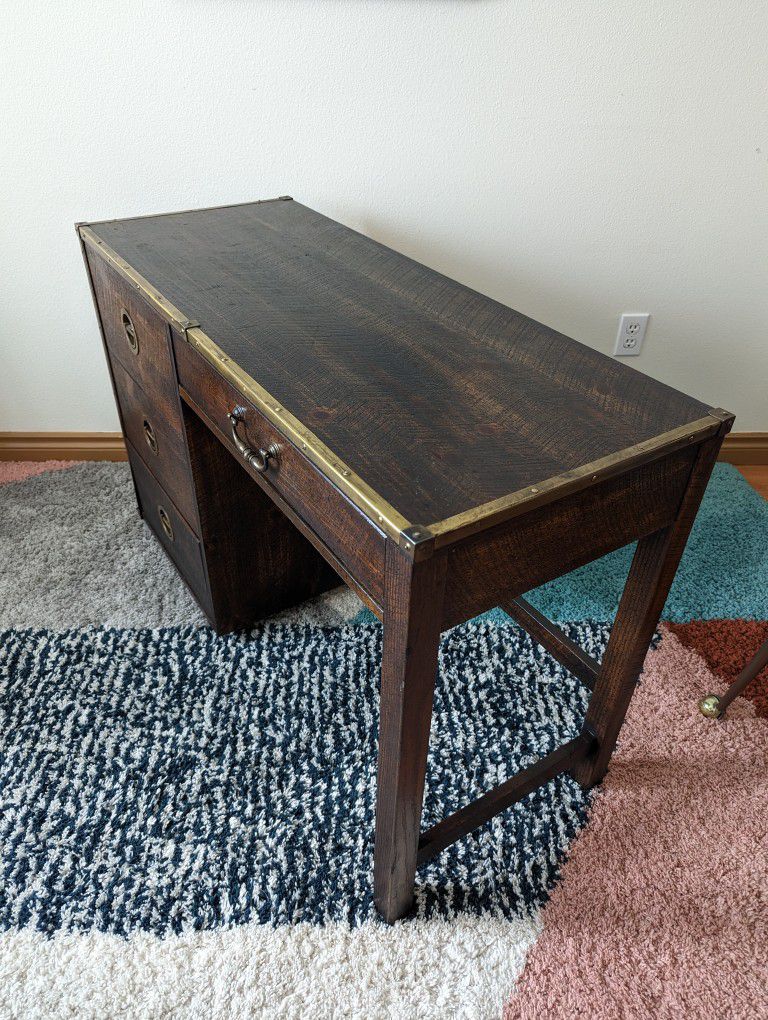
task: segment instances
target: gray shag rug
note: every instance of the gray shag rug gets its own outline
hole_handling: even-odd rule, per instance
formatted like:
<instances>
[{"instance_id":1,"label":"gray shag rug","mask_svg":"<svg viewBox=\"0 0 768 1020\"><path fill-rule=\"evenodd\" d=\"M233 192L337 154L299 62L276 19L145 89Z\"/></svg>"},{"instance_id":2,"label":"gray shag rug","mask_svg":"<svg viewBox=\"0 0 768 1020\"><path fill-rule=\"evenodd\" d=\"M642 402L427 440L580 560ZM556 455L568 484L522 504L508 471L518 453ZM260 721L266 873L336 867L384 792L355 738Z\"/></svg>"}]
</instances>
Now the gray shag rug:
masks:
<instances>
[{"instance_id":1,"label":"gray shag rug","mask_svg":"<svg viewBox=\"0 0 768 1020\"><path fill-rule=\"evenodd\" d=\"M133 627L204 626L206 619L147 526L139 517L127 463L84 463L59 471L42 474L0 487L0 627L66 629L75 626ZM331 626L349 622L362 608L362 603L346 588L339 588L280 616L281 621Z\"/></svg>"}]
</instances>

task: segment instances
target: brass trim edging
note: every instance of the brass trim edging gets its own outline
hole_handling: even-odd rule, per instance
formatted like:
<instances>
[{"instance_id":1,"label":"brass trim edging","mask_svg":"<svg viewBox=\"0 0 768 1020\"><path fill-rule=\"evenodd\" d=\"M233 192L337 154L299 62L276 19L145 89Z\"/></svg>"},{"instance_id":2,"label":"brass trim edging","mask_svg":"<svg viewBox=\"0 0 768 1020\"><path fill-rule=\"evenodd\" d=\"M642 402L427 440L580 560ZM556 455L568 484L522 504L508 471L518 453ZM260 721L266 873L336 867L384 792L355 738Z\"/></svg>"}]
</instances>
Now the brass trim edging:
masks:
<instances>
[{"instance_id":1,"label":"brass trim edging","mask_svg":"<svg viewBox=\"0 0 768 1020\"><path fill-rule=\"evenodd\" d=\"M280 201L293 201L292 196L284 195L268 199L252 200L207 207L194 207L189 209L179 210L163 213L151 213L113 219L94 221L76 224L77 229L84 226L91 227L115 223L130 222L145 219L157 219L182 215L236 208L253 205L268 204Z\"/></svg>"},{"instance_id":2,"label":"brass trim edging","mask_svg":"<svg viewBox=\"0 0 768 1020\"><path fill-rule=\"evenodd\" d=\"M174 325L182 332L198 323L192 321L170 302L128 263L95 234L88 225L79 225L77 229L84 243L93 249L121 276L125 279L147 300L158 309Z\"/></svg>"},{"instance_id":3,"label":"brass trim edging","mask_svg":"<svg viewBox=\"0 0 768 1020\"><path fill-rule=\"evenodd\" d=\"M435 548L439 548L518 515L551 502L556 498L576 492L593 483L597 483L625 470L650 462L694 442L700 442L719 432L723 427L722 412L714 412L707 416L569 471L560 474L446 519L429 525L428 529L435 538Z\"/></svg>"},{"instance_id":4,"label":"brass trim edging","mask_svg":"<svg viewBox=\"0 0 768 1020\"><path fill-rule=\"evenodd\" d=\"M253 402L264 416L287 436L354 504L408 552L413 552L414 544L403 533L411 523L357 475L316 436L238 365L228 357L200 327L169 301L126 261L97 236L88 225L79 225L77 229L83 241L102 257L147 300L181 331L187 341L220 373Z\"/></svg>"},{"instance_id":5,"label":"brass trim edging","mask_svg":"<svg viewBox=\"0 0 768 1020\"><path fill-rule=\"evenodd\" d=\"M76 224L81 240L103 258L182 333L187 341L221 374L253 402L265 417L288 437L321 472L325 475L364 513L408 553L419 558L419 544L424 555L510 518L609 477L622 470L653 460L695 441L701 441L730 427L733 417L720 409L713 409L707 416L587 464L427 526L412 524L338 457L319 438L236 363L230 359L200 327L198 322L189 319L107 244L86 224ZM416 528L423 538L414 541L405 531Z\"/></svg>"},{"instance_id":6,"label":"brass trim edging","mask_svg":"<svg viewBox=\"0 0 768 1020\"><path fill-rule=\"evenodd\" d=\"M265 417L285 434L290 441L360 509L389 535L407 548L413 546L402 533L411 525L402 515L357 475L308 429L235 362L227 356L205 332L197 326L186 331L187 341L222 375L250 400Z\"/></svg>"}]
</instances>

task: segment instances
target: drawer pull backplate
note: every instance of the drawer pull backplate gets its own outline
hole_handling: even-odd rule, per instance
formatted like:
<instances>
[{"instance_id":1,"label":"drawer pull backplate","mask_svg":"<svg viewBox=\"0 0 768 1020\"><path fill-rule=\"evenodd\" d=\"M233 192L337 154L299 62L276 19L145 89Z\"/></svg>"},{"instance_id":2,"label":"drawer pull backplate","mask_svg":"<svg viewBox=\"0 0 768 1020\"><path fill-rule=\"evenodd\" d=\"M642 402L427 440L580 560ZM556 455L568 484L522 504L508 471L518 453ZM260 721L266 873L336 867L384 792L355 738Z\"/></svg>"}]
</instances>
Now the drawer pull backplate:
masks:
<instances>
[{"instance_id":1,"label":"drawer pull backplate","mask_svg":"<svg viewBox=\"0 0 768 1020\"><path fill-rule=\"evenodd\" d=\"M139 352L139 343L134 324L128 312L124 309L121 310L121 319L124 332L131 351L137 356Z\"/></svg>"},{"instance_id":2,"label":"drawer pull backplate","mask_svg":"<svg viewBox=\"0 0 768 1020\"><path fill-rule=\"evenodd\" d=\"M162 505L158 505L158 513L161 525L166 535L170 541L174 541L174 531L168 513Z\"/></svg>"},{"instance_id":3,"label":"drawer pull backplate","mask_svg":"<svg viewBox=\"0 0 768 1020\"><path fill-rule=\"evenodd\" d=\"M154 454L158 454L158 446L157 439L152 426L146 417L143 421L143 431L146 443Z\"/></svg>"}]
</instances>

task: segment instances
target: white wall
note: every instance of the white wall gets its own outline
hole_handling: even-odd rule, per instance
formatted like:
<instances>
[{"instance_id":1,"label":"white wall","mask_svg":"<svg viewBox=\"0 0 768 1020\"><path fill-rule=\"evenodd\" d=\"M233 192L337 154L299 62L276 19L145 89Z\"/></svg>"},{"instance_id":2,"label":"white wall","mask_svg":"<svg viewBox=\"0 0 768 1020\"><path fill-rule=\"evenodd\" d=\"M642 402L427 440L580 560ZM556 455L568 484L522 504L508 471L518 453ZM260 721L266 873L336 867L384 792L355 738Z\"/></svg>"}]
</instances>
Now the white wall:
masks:
<instances>
[{"instance_id":1,"label":"white wall","mask_svg":"<svg viewBox=\"0 0 768 1020\"><path fill-rule=\"evenodd\" d=\"M113 430L117 421L73 223L288 194L605 352L611 350L620 311L652 312L645 353L629 364L738 414L736 430L768 430L768 4L763 0L566 0L19 0L5 0L0 31L0 344L0 430Z\"/></svg>"}]
</instances>

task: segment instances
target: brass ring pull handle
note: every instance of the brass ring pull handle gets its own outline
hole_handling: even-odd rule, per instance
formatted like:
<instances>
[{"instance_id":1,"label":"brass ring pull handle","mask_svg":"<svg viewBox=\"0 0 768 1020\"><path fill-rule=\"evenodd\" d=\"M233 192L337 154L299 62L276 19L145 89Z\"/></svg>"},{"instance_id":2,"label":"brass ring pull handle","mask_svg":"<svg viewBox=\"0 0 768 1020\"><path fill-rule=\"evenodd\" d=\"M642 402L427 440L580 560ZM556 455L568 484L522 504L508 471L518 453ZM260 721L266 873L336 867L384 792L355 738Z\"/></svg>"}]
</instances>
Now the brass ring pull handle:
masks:
<instances>
[{"instance_id":1,"label":"brass ring pull handle","mask_svg":"<svg viewBox=\"0 0 768 1020\"><path fill-rule=\"evenodd\" d=\"M168 513L162 505L158 505L158 513L163 530L170 541L174 541L174 534L172 525Z\"/></svg>"},{"instance_id":2,"label":"brass ring pull handle","mask_svg":"<svg viewBox=\"0 0 768 1020\"><path fill-rule=\"evenodd\" d=\"M256 451L247 445L240 437L237 430L238 423L243 419L244 409L236 406L228 415L232 428L232 439L238 451L246 462L258 472L263 473L267 471L270 460L276 459L279 451L275 444L271 444L267 449L261 448Z\"/></svg>"},{"instance_id":3,"label":"brass ring pull handle","mask_svg":"<svg viewBox=\"0 0 768 1020\"><path fill-rule=\"evenodd\" d=\"M147 419L143 419L143 430L146 443L154 454L158 454L158 443L151 423Z\"/></svg>"},{"instance_id":4,"label":"brass ring pull handle","mask_svg":"<svg viewBox=\"0 0 768 1020\"><path fill-rule=\"evenodd\" d=\"M121 315L122 325L127 341L132 352L137 355L139 351L139 343L134 324L128 312L122 308Z\"/></svg>"}]
</instances>

